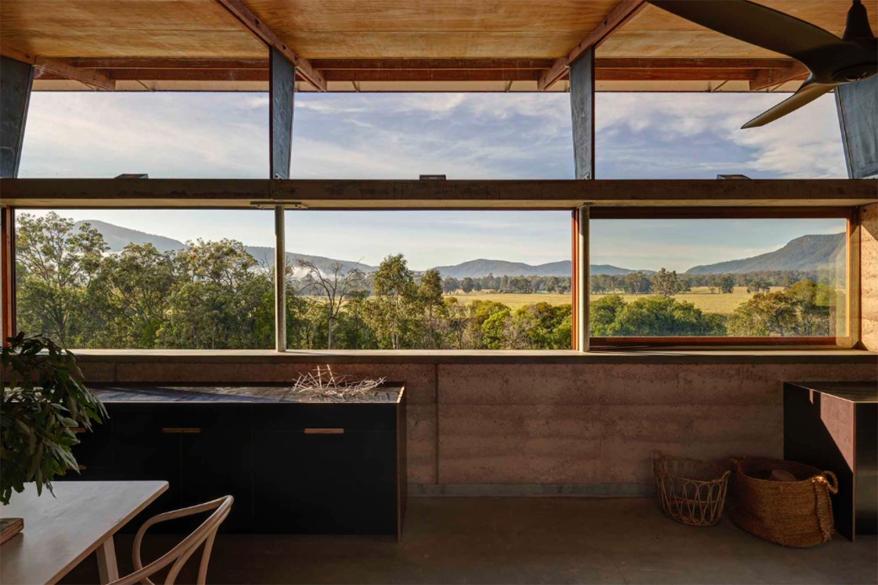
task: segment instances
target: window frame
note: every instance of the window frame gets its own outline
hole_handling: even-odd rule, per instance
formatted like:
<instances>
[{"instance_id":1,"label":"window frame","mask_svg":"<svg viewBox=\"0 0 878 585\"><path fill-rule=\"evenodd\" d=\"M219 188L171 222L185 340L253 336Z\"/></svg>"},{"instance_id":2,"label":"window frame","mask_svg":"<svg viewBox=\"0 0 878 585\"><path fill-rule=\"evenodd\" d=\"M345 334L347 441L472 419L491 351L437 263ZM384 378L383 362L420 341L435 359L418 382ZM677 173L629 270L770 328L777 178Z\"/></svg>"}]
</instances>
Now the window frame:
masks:
<instances>
[{"instance_id":1,"label":"window frame","mask_svg":"<svg viewBox=\"0 0 878 585\"><path fill-rule=\"evenodd\" d=\"M839 206L781 207L749 207L700 206L696 207L591 207L590 219L632 220L641 219L685 219L689 220L716 219L844 219L846 227L845 331L845 335L772 337L766 336L621 336L617 337L589 336L589 349L604 350L622 349L631 350L666 349L670 348L727 349L731 347L760 349L809 347L823 349L830 347L842 349L852 349L858 344L860 335L859 326L860 280L858 215L855 208Z\"/></svg>"},{"instance_id":2,"label":"window frame","mask_svg":"<svg viewBox=\"0 0 878 585\"><path fill-rule=\"evenodd\" d=\"M687 206L663 206L641 205L633 202L630 206L587 205L583 227L581 207L571 209L571 292L572 332L571 349L578 352L614 350L689 349L728 349L732 347L765 351L778 348L847 349L857 348L860 340L860 305L861 287L860 276L858 207L848 205L778 206L774 207L709 205ZM581 322L588 328L589 294L583 294L577 302L583 264L588 267L588 223L593 219L773 219L838 218L846 220L846 335L803 337L721 337L699 336L655 337L604 337L579 334ZM211 200L190 200L190 206L170 206L142 201L127 205L122 197L115 205L66 205L60 200L51 205L41 204L21 207L5 206L2 210L2 269L4 273L2 291L3 311L2 328L3 340L15 332L15 301L17 293L14 276L15 240L14 218L16 210L53 208L62 209L92 208L115 209L149 208L154 209L242 209L237 206L223 205ZM511 211L560 210L564 208L548 206L523 206L466 208L472 210ZM411 207L406 209L423 211L446 209L442 207ZM250 205L253 209L287 205L279 200L270 206ZM368 210L363 208L328 207L321 209L348 210ZM579 254L582 244L578 239L584 236L585 254ZM375 206L373 210L402 208ZM458 350L429 350L435 353ZM329 354L339 350L324 350ZM11 265L11 275L6 274Z\"/></svg>"}]
</instances>

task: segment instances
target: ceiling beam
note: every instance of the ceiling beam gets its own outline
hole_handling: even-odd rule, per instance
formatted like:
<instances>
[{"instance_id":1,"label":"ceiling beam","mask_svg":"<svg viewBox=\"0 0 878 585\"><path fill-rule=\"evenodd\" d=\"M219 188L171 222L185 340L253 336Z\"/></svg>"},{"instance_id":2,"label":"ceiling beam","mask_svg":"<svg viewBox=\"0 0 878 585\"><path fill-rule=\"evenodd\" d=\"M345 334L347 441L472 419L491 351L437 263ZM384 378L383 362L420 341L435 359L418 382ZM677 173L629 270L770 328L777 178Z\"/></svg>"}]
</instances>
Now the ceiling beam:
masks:
<instances>
[{"instance_id":1,"label":"ceiling beam","mask_svg":"<svg viewBox=\"0 0 878 585\"><path fill-rule=\"evenodd\" d=\"M647 0L620 0L610 11L599 25L592 30L586 37L563 57L557 59L551 67L541 77L538 83L538 90L543 91L548 89L566 73L570 64L584 52L591 47L596 47L616 29L633 17L645 4Z\"/></svg>"},{"instance_id":2,"label":"ceiling beam","mask_svg":"<svg viewBox=\"0 0 878 585\"><path fill-rule=\"evenodd\" d=\"M235 17L256 36L266 44L284 55L296 68L299 74L320 91L326 91L326 81L320 72L313 67L308 60L296 53L285 43L258 17L252 12L242 0L215 0Z\"/></svg>"},{"instance_id":3,"label":"ceiling beam","mask_svg":"<svg viewBox=\"0 0 878 585\"><path fill-rule=\"evenodd\" d=\"M268 69L269 65L267 58L259 59L209 58L143 57L79 57L64 60L71 65L83 68L116 70L121 69L156 69L179 70L210 69Z\"/></svg>"},{"instance_id":4,"label":"ceiling beam","mask_svg":"<svg viewBox=\"0 0 878 585\"><path fill-rule=\"evenodd\" d=\"M845 179L660 180L458 180L436 181L414 180L301 180L239 179L0 179L1 206L44 208L88 207L251 208L255 205L305 205L309 208L346 209L418 209L543 208L572 209L588 202L601 206L641 208L647 206L676 207L736 206L798 207L857 206L878 202L873 181Z\"/></svg>"},{"instance_id":5,"label":"ceiling beam","mask_svg":"<svg viewBox=\"0 0 878 585\"><path fill-rule=\"evenodd\" d=\"M322 70L333 69L414 70L453 70L457 69L466 70L480 69L511 70L544 70L553 63L553 59L523 58L380 58L378 59L315 59L312 64Z\"/></svg>"},{"instance_id":6,"label":"ceiling beam","mask_svg":"<svg viewBox=\"0 0 878 585\"><path fill-rule=\"evenodd\" d=\"M551 63L551 59L482 58L478 59L325 59L312 61L327 82L374 82L537 81ZM773 86L799 71L797 61L786 59L697 58L600 58L596 60L596 78L601 81L678 81L695 80L718 81L739 80L750 81L771 80ZM268 82L267 61L256 59L105 58L75 58L65 61L85 73L92 71L118 81L177 81ZM65 78L45 71L39 78L45 80Z\"/></svg>"},{"instance_id":7,"label":"ceiling beam","mask_svg":"<svg viewBox=\"0 0 878 585\"><path fill-rule=\"evenodd\" d=\"M793 61L784 67L759 71L750 82L749 87L750 91L755 91L765 89L791 81L807 78L810 72L804 65L797 61Z\"/></svg>"},{"instance_id":8,"label":"ceiling beam","mask_svg":"<svg viewBox=\"0 0 878 585\"><path fill-rule=\"evenodd\" d=\"M115 90L115 81L108 76L95 70L85 69L73 66L64 60L47 58L28 54L4 46L0 51L3 56L33 65L35 69L35 77L40 77L45 72L66 79L77 81L96 89Z\"/></svg>"},{"instance_id":9,"label":"ceiling beam","mask_svg":"<svg viewBox=\"0 0 878 585\"><path fill-rule=\"evenodd\" d=\"M596 66L606 68L623 68L669 70L682 69L779 69L789 67L797 63L794 59L784 58L754 59L750 58L679 58L645 57L643 58L596 58Z\"/></svg>"}]
</instances>

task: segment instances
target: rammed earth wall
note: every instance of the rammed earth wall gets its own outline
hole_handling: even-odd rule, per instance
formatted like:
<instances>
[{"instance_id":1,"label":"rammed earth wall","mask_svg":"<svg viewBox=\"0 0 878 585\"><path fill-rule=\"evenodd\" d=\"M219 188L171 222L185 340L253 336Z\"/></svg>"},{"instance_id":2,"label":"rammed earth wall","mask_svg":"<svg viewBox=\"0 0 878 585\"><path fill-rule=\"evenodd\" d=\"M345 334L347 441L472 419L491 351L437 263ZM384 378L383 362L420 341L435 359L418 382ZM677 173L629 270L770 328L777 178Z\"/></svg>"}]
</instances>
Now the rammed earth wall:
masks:
<instances>
[{"instance_id":1,"label":"rammed earth wall","mask_svg":"<svg viewBox=\"0 0 878 585\"><path fill-rule=\"evenodd\" d=\"M621 352L581 355L561 353L502 355L411 352L388 353L356 352L319 355L306 353L238 352L78 352L89 382L240 383L292 381L298 373L330 361L338 372L405 381L408 394L408 472L412 493L509 494L566 493L604 495L637 495L652 490L650 460L653 451L708 458L743 454L773 456L782 455L782 382L800 380L878 380L878 353L832 351L785 351L754 353L722 351L706 352Z\"/></svg>"}]
</instances>

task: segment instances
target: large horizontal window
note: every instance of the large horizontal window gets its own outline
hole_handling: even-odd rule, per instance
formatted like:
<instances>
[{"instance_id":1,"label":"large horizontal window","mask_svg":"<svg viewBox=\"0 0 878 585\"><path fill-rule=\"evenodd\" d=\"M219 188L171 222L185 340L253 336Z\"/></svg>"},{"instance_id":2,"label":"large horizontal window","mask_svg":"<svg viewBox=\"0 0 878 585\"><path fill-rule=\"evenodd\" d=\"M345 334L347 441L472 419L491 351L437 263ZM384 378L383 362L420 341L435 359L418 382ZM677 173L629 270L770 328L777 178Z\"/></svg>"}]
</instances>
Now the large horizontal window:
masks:
<instances>
[{"instance_id":1,"label":"large horizontal window","mask_svg":"<svg viewBox=\"0 0 878 585\"><path fill-rule=\"evenodd\" d=\"M571 349L577 322L573 299L576 268L571 259L571 217L568 211L323 211L298 209L285 211L285 343L289 349L334 350L338 349L531 350ZM275 252L274 212L265 210L16 210L16 330L50 335L69 348L194 349L274 348L276 344ZM758 217L759 211L723 210L677 211L594 209L589 225L588 332L594 345L682 343L716 344L839 343L851 337L848 321L857 269L849 252L848 218L843 210L796 212L774 211L775 217Z\"/></svg>"},{"instance_id":2,"label":"large horizontal window","mask_svg":"<svg viewBox=\"0 0 878 585\"><path fill-rule=\"evenodd\" d=\"M274 347L273 275L270 264L274 242L272 216L268 211L78 210L32 211L16 210L16 306L18 330L31 334L43 333L70 348L184 348L213 349Z\"/></svg>"},{"instance_id":3,"label":"large horizontal window","mask_svg":"<svg viewBox=\"0 0 878 585\"><path fill-rule=\"evenodd\" d=\"M571 349L571 228L569 212L475 211L318 211L296 210L286 212L287 288L287 331L289 348L326 349Z\"/></svg>"},{"instance_id":4,"label":"large horizontal window","mask_svg":"<svg viewBox=\"0 0 878 585\"><path fill-rule=\"evenodd\" d=\"M715 337L758 338L833 338L847 335L847 219L837 217L820 218L696 219L592 219L591 224L590 334L598 338Z\"/></svg>"}]
</instances>

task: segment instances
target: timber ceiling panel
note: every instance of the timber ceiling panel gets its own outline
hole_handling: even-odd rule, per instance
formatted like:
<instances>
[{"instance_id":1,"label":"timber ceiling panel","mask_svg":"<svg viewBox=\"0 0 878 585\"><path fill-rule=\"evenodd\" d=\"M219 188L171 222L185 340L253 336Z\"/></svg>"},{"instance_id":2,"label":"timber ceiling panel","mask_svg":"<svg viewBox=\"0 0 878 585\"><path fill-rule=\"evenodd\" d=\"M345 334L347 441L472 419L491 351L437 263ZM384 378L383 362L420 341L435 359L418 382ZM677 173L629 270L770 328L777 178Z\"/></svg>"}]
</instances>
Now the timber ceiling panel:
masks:
<instances>
[{"instance_id":1,"label":"timber ceiling panel","mask_svg":"<svg viewBox=\"0 0 878 585\"><path fill-rule=\"evenodd\" d=\"M266 48L230 14L213 0L0 0L0 37L4 46L29 54L52 58L85 57L184 57L188 58L231 57L266 58Z\"/></svg>"},{"instance_id":2,"label":"timber ceiling panel","mask_svg":"<svg viewBox=\"0 0 878 585\"><path fill-rule=\"evenodd\" d=\"M703 58L771 58L783 56L707 29L648 4L635 16L612 34L601 46L598 57L680 57ZM759 3L817 25L841 37L846 21L846 14L851 5L850 0L757 0ZM873 30L878 30L878 0L865 0Z\"/></svg>"},{"instance_id":3,"label":"timber ceiling panel","mask_svg":"<svg viewBox=\"0 0 878 585\"><path fill-rule=\"evenodd\" d=\"M596 29L620 0L241 0L245 5L294 52L315 63L314 68L324 73L332 91L534 91L543 72ZM56 59L116 80L117 90L251 90L264 87L267 78L266 47L216 0L0 0L0 46L28 55ZM614 65L598 65L599 89L655 91L729 91L795 88L804 76L784 73L792 62L777 64L778 55L695 25L648 4L640 12L608 37L598 52L598 59ZM851 0L758 0L764 4L816 24L840 36ZM80 83L42 69L36 79L36 89L83 89ZM865 0L874 30L878 31L878 0ZM689 62L682 66L657 64L660 59ZM563 78L550 89L562 92L568 83ZM722 60L738 59L736 66L718 62ZM538 65L521 65L524 59ZM306 83L300 89L315 89Z\"/></svg>"},{"instance_id":4,"label":"timber ceiling panel","mask_svg":"<svg viewBox=\"0 0 878 585\"><path fill-rule=\"evenodd\" d=\"M497 57L556 57L564 54L600 22L618 0L434 0L424 1L402 0L376 0L365 2L353 2L349 0L248 0L248 6L295 49L308 58L458 58Z\"/></svg>"}]
</instances>

